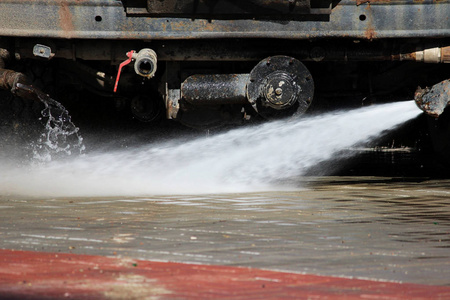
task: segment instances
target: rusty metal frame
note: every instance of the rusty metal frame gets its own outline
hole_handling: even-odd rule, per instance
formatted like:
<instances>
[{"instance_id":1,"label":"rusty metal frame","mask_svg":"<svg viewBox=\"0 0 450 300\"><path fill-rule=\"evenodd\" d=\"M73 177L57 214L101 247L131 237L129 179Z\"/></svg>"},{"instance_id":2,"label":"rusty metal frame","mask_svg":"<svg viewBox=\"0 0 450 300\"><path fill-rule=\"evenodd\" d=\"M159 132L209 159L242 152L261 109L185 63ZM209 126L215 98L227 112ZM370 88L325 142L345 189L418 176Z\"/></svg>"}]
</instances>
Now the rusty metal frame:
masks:
<instances>
[{"instance_id":1,"label":"rusty metal frame","mask_svg":"<svg viewBox=\"0 0 450 300\"><path fill-rule=\"evenodd\" d=\"M338 3L332 10L330 16L324 19L306 18L297 20L279 21L244 19L228 20L179 18L131 17L127 14L121 0L1 0L0 5L0 36L55 38L80 39L129 39L150 40L224 38L273 38L296 39L329 38L343 38L341 37L368 39L421 37L422 38L441 38L450 36L450 0L435 0L416 1L412 0L376 1L344 0Z\"/></svg>"}]
</instances>

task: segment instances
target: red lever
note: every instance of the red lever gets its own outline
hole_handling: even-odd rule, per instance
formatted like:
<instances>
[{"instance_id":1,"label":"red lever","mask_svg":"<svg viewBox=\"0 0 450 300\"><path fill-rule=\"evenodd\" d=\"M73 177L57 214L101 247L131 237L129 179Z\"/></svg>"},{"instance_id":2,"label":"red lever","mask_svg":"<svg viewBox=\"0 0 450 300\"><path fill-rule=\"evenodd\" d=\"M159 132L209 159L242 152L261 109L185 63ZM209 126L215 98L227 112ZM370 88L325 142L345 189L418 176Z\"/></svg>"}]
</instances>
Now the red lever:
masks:
<instances>
[{"instance_id":1,"label":"red lever","mask_svg":"<svg viewBox=\"0 0 450 300\"><path fill-rule=\"evenodd\" d=\"M121 72L123 67L131 62L133 58L133 54L136 52L133 50L130 51L125 54L129 58L123 62L119 65L119 67L116 79L114 88L114 92L118 91L117 90L118 84L120 78Z\"/></svg>"}]
</instances>

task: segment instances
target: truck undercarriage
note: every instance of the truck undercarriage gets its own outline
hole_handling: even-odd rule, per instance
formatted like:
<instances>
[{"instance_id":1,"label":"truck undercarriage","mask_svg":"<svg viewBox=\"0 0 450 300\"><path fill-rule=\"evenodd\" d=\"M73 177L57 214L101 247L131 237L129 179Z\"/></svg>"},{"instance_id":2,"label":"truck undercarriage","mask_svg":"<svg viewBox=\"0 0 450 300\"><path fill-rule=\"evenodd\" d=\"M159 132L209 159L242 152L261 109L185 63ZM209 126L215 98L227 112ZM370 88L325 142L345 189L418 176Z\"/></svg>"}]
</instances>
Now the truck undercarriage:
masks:
<instances>
[{"instance_id":1,"label":"truck undercarriage","mask_svg":"<svg viewBox=\"0 0 450 300\"><path fill-rule=\"evenodd\" d=\"M19 83L38 89L58 100L71 102L71 106L90 106L86 101L102 101L102 105L143 122L153 122L161 118L171 119L193 128L215 128L345 107L356 107L375 103L415 99L421 109L434 117L444 114L430 126L441 128L437 137L432 134L435 143L448 143L449 137L444 109L450 98L450 1L415 1L409 0L377 1L353 0L334 1L320 0L238 1L70 0L7 0L0 3L0 88L11 91L22 98L27 98Z\"/></svg>"}]
</instances>

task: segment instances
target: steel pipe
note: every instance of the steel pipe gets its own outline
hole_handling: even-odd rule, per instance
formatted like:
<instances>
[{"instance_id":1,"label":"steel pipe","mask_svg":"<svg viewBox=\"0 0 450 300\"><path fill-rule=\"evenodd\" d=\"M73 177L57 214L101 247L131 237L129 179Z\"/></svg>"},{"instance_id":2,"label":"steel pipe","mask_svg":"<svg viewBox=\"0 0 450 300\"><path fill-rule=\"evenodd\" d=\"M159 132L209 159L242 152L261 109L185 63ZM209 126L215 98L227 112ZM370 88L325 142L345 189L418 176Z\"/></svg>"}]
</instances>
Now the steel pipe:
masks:
<instances>
[{"instance_id":1,"label":"steel pipe","mask_svg":"<svg viewBox=\"0 0 450 300\"><path fill-rule=\"evenodd\" d=\"M194 75L187 78L181 85L181 98L192 104L206 105L233 104L243 104L248 103L246 95L246 85L250 74L214 74L212 75Z\"/></svg>"}]
</instances>

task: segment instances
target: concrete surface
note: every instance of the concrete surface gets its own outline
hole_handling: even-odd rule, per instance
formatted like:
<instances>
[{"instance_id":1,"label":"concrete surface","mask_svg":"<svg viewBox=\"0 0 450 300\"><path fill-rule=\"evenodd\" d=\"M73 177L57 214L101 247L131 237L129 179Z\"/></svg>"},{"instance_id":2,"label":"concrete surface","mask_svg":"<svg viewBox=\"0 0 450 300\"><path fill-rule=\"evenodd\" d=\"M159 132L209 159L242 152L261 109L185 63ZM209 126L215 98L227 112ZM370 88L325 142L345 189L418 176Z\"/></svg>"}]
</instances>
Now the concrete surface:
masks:
<instances>
[{"instance_id":1,"label":"concrete surface","mask_svg":"<svg viewBox=\"0 0 450 300\"><path fill-rule=\"evenodd\" d=\"M179 195L158 195L142 198L83 198L35 199L3 195L0 199L0 248L32 251L97 255L145 260L247 267L331 276L435 285L450 285L450 181L414 180L405 181L392 178L360 177L323 177L297 179L303 187L293 191L263 192L239 194Z\"/></svg>"}]
</instances>

